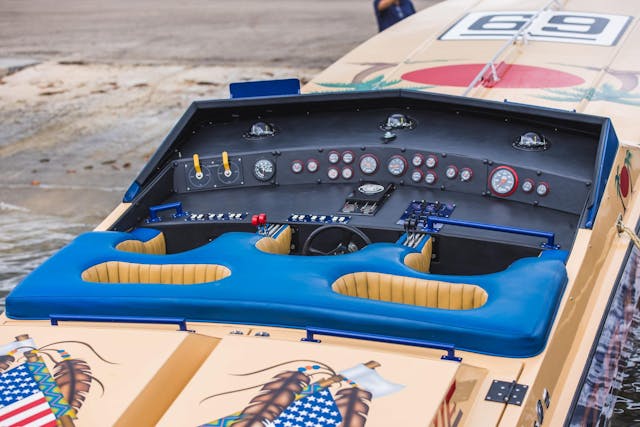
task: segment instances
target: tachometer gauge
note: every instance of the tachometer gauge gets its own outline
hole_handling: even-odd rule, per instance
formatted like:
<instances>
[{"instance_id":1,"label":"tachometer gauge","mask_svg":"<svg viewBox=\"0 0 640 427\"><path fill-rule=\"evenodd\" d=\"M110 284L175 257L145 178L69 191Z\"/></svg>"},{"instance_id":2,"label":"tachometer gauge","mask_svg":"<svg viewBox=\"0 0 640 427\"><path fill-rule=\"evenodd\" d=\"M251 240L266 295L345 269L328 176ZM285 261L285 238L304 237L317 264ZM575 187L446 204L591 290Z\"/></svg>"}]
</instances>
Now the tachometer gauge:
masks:
<instances>
[{"instance_id":1,"label":"tachometer gauge","mask_svg":"<svg viewBox=\"0 0 640 427\"><path fill-rule=\"evenodd\" d=\"M492 193L501 197L507 197L514 193L518 186L518 176L514 169L507 166L499 166L491 171L489 177L489 186Z\"/></svg>"},{"instance_id":2,"label":"tachometer gauge","mask_svg":"<svg viewBox=\"0 0 640 427\"><path fill-rule=\"evenodd\" d=\"M351 164L353 161L355 156L353 152L351 151L345 151L342 155L342 161L346 164Z\"/></svg>"},{"instance_id":3,"label":"tachometer gauge","mask_svg":"<svg viewBox=\"0 0 640 427\"><path fill-rule=\"evenodd\" d=\"M253 173L255 178L259 181L265 182L271 180L275 174L275 164L269 159L264 158L257 160L254 164Z\"/></svg>"},{"instance_id":4,"label":"tachometer gauge","mask_svg":"<svg viewBox=\"0 0 640 427\"><path fill-rule=\"evenodd\" d=\"M378 167L378 161L377 157L371 154L364 154L360 159L359 165L360 169L364 174L371 175L377 171Z\"/></svg>"},{"instance_id":5,"label":"tachometer gauge","mask_svg":"<svg viewBox=\"0 0 640 427\"><path fill-rule=\"evenodd\" d=\"M390 158L388 163L387 168L390 174L394 176L400 176L404 174L406 170L407 166L407 162L405 158L399 155L395 155Z\"/></svg>"},{"instance_id":6,"label":"tachometer gauge","mask_svg":"<svg viewBox=\"0 0 640 427\"><path fill-rule=\"evenodd\" d=\"M334 164L338 163L340 160L340 153L337 151L330 151L328 155L328 159L329 163Z\"/></svg>"}]
</instances>

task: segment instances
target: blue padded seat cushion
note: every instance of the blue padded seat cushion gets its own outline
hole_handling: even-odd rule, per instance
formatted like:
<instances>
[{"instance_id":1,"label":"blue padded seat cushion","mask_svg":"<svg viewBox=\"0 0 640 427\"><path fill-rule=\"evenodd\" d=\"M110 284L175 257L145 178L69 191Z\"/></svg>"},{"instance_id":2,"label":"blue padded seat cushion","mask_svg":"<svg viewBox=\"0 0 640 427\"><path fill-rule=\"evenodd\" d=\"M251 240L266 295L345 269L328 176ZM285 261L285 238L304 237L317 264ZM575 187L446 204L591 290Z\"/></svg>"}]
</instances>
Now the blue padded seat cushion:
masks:
<instances>
[{"instance_id":1,"label":"blue padded seat cushion","mask_svg":"<svg viewBox=\"0 0 640 427\"><path fill-rule=\"evenodd\" d=\"M565 265L554 251L543 252L540 257L519 259L502 272L475 276L457 276L420 273L403 264L404 257L414 250L396 244L376 242L355 253L341 256L313 257L268 254L256 249L255 244L262 236L249 233L226 233L210 243L186 252L159 256L119 251L114 248L120 242L133 238L132 234L117 232L89 232L78 237L23 280L6 299L7 317L18 319L48 319L50 314L118 316L183 317L190 321L203 321L267 325L298 328L319 327L450 343L461 349L509 357L529 357L543 351L567 278ZM356 272L375 272L481 286L489 295L485 306L468 310L452 310L429 308L341 295L331 289L333 282L343 275ZM92 266L107 261L155 264L220 264L230 269L231 275L219 281L187 286L176 285L89 283L81 279L82 272Z\"/></svg>"}]
</instances>

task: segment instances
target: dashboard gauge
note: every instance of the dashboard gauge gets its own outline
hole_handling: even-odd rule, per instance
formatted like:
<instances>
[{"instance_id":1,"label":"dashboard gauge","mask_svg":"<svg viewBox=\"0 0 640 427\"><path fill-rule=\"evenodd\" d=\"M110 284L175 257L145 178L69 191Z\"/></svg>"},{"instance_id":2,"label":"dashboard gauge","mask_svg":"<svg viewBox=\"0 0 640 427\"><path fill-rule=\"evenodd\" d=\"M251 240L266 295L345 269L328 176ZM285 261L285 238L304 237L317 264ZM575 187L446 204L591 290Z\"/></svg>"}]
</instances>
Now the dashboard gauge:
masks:
<instances>
[{"instance_id":1,"label":"dashboard gauge","mask_svg":"<svg viewBox=\"0 0 640 427\"><path fill-rule=\"evenodd\" d=\"M353 169L350 167L344 167L341 172L341 174L342 178L347 179L349 179L353 177Z\"/></svg>"},{"instance_id":2,"label":"dashboard gauge","mask_svg":"<svg viewBox=\"0 0 640 427\"><path fill-rule=\"evenodd\" d=\"M437 174L433 171L428 171L425 176L425 182L428 184L433 184L438 181L436 180L438 179Z\"/></svg>"},{"instance_id":3,"label":"dashboard gauge","mask_svg":"<svg viewBox=\"0 0 640 427\"><path fill-rule=\"evenodd\" d=\"M491 171L489 177L489 184L491 192L496 195L502 197L507 197L514 193L518 186L518 176L514 169L507 166L499 166Z\"/></svg>"},{"instance_id":4,"label":"dashboard gauge","mask_svg":"<svg viewBox=\"0 0 640 427\"><path fill-rule=\"evenodd\" d=\"M455 179L458 175L458 169L456 166L452 165L448 166L445 172L446 177L449 179Z\"/></svg>"},{"instance_id":5,"label":"dashboard gauge","mask_svg":"<svg viewBox=\"0 0 640 427\"><path fill-rule=\"evenodd\" d=\"M311 173L315 173L318 169L319 168L319 164L317 160L315 159L309 159L306 164L307 171Z\"/></svg>"},{"instance_id":6,"label":"dashboard gauge","mask_svg":"<svg viewBox=\"0 0 640 427\"><path fill-rule=\"evenodd\" d=\"M522 191L526 193L530 193L533 191L535 184L535 183L532 179L528 178L524 180L521 187Z\"/></svg>"},{"instance_id":7,"label":"dashboard gauge","mask_svg":"<svg viewBox=\"0 0 640 427\"><path fill-rule=\"evenodd\" d=\"M298 160L294 160L291 165L291 171L296 174L301 173L303 170L304 169L302 161Z\"/></svg>"},{"instance_id":8,"label":"dashboard gauge","mask_svg":"<svg viewBox=\"0 0 640 427\"><path fill-rule=\"evenodd\" d=\"M413 171L411 175L411 180L416 183L417 183L421 182L424 176L424 174L421 170L417 169Z\"/></svg>"},{"instance_id":9,"label":"dashboard gauge","mask_svg":"<svg viewBox=\"0 0 640 427\"><path fill-rule=\"evenodd\" d=\"M388 163L387 168L390 174L394 176L401 176L405 173L407 166L407 162L405 158L399 155L395 155L390 158Z\"/></svg>"},{"instance_id":10,"label":"dashboard gauge","mask_svg":"<svg viewBox=\"0 0 640 427\"><path fill-rule=\"evenodd\" d=\"M364 174L371 175L377 171L378 167L378 161L377 157L371 154L364 154L360 159L359 165L360 169Z\"/></svg>"},{"instance_id":11,"label":"dashboard gauge","mask_svg":"<svg viewBox=\"0 0 640 427\"><path fill-rule=\"evenodd\" d=\"M460 172L460 177L461 181L467 182L471 180L473 176L473 172L471 168L464 167L466 168L462 168Z\"/></svg>"},{"instance_id":12,"label":"dashboard gauge","mask_svg":"<svg viewBox=\"0 0 640 427\"><path fill-rule=\"evenodd\" d=\"M257 180L265 182L270 180L274 177L275 173L275 164L269 159L262 158L256 161L254 165L253 172L254 176Z\"/></svg>"},{"instance_id":13,"label":"dashboard gauge","mask_svg":"<svg viewBox=\"0 0 640 427\"><path fill-rule=\"evenodd\" d=\"M429 168L431 169L437 166L438 160L436 156L434 155L430 155L426 158L425 163L428 169Z\"/></svg>"},{"instance_id":14,"label":"dashboard gauge","mask_svg":"<svg viewBox=\"0 0 640 427\"><path fill-rule=\"evenodd\" d=\"M241 174L240 167L236 162L229 161L228 169L221 165L218 167L218 171L217 175L220 182L226 185L230 185L236 183L239 179Z\"/></svg>"},{"instance_id":15,"label":"dashboard gauge","mask_svg":"<svg viewBox=\"0 0 640 427\"><path fill-rule=\"evenodd\" d=\"M337 164L340 160L340 153L337 151L330 151L328 155L328 159L329 163L333 164Z\"/></svg>"},{"instance_id":16,"label":"dashboard gauge","mask_svg":"<svg viewBox=\"0 0 640 427\"><path fill-rule=\"evenodd\" d=\"M549 193L550 187L549 189L549 184L545 182L541 182L537 184L536 189L536 194L541 197L545 196Z\"/></svg>"},{"instance_id":17,"label":"dashboard gauge","mask_svg":"<svg viewBox=\"0 0 640 427\"><path fill-rule=\"evenodd\" d=\"M189 186L197 188L201 188L206 186L210 183L212 175L211 170L202 164L200 173L197 172L194 166L190 167L187 173L187 179Z\"/></svg>"},{"instance_id":18,"label":"dashboard gauge","mask_svg":"<svg viewBox=\"0 0 640 427\"><path fill-rule=\"evenodd\" d=\"M334 180L338 178L340 173L338 169L334 167L330 167L327 172L327 176L330 180Z\"/></svg>"},{"instance_id":19,"label":"dashboard gauge","mask_svg":"<svg viewBox=\"0 0 640 427\"><path fill-rule=\"evenodd\" d=\"M345 151L342 155L342 161L346 164L351 164L354 160L355 156L353 152L351 151Z\"/></svg>"},{"instance_id":20,"label":"dashboard gauge","mask_svg":"<svg viewBox=\"0 0 640 427\"><path fill-rule=\"evenodd\" d=\"M424 162L425 159L423 155L421 154L415 154L412 159L412 165L416 167L420 167Z\"/></svg>"}]
</instances>

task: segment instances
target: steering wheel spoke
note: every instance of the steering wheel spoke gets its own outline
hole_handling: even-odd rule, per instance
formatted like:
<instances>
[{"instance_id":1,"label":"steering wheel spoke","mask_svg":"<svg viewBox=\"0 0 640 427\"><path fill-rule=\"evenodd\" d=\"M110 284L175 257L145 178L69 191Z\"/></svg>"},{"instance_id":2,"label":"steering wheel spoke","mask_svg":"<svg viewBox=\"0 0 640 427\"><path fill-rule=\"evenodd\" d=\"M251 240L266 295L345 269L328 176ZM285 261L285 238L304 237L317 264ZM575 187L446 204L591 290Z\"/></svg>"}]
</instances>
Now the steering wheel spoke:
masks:
<instances>
[{"instance_id":1,"label":"steering wheel spoke","mask_svg":"<svg viewBox=\"0 0 640 427\"><path fill-rule=\"evenodd\" d=\"M318 228L311 233L303 245L302 252L303 255L336 255L350 253L357 251L372 242L367 235L359 229L355 227L343 224L328 224ZM325 247L336 245L332 250L320 250L312 244L322 241Z\"/></svg>"}]
</instances>

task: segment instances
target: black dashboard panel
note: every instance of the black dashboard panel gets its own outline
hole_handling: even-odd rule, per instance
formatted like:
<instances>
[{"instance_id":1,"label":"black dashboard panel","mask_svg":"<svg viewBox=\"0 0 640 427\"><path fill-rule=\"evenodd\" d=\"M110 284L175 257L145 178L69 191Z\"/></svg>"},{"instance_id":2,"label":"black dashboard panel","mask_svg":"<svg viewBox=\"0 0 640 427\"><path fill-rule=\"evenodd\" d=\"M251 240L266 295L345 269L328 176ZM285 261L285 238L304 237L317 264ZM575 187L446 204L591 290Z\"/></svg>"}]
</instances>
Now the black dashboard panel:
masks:
<instances>
[{"instance_id":1,"label":"black dashboard panel","mask_svg":"<svg viewBox=\"0 0 640 427\"><path fill-rule=\"evenodd\" d=\"M450 218L515 227L534 224L538 229L555 232L564 247L571 244L581 218L589 205L598 171L596 162L604 135L602 118L508 104L401 91L334 95L316 95L195 103L167 139L137 181L143 189L134 202L137 219L121 221L121 227L131 227L135 221L144 221L144 210L154 203L182 202L185 211L197 215L186 218L164 218L165 223L199 220L214 224L222 214L243 213L242 223L250 222L251 214L266 212L272 222L291 222L292 215L326 216L343 215L340 211L348 195L367 183L394 187L384 205L377 208L374 215L352 215L348 222L354 226L380 230L403 230L399 217L413 200L443 201L457 206ZM526 245L535 245L535 239L447 225L440 231L444 235L475 236ZM163 196L144 189L161 174L170 185ZM531 145L517 144L523 134L536 133Z\"/></svg>"}]
</instances>

